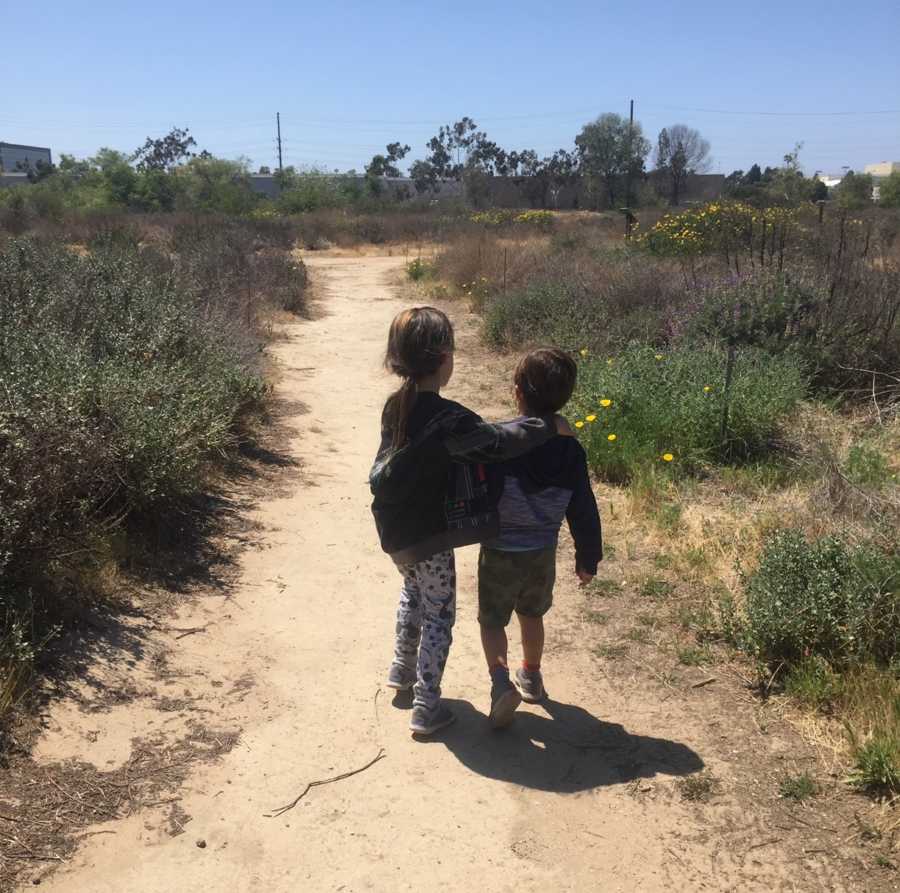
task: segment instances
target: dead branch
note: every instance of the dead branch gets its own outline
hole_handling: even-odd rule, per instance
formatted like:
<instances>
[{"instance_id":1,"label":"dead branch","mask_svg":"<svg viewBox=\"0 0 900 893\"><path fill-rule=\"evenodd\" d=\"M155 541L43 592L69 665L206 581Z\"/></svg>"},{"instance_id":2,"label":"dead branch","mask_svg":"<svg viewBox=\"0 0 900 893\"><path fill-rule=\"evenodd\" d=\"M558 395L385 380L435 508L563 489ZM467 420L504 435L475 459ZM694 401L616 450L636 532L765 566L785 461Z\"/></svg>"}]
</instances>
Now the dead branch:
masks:
<instances>
[{"instance_id":1,"label":"dead branch","mask_svg":"<svg viewBox=\"0 0 900 893\"><path fill-rule=\"evenodd\" d=\"M195 627L184 629L173 628L173 631L180 633L175 638L179 640L187 636L207 631L207 626L202 627Z\"/></svg>"},{"instance_id":2,"label":"dead branch","mask_svg":"<svg viewBox=\"0 0 900 893\"><path fill-rule=\"evenodd\" d=\"M307 784L306 788L290 803L272 810L272 812L264 814L265 817L277 817L294 808L306 795L313 787L321 786L341 781L361 773L369 768L382 759L386 757L385 750L381 748L376 756L367 764L357 769L326 779L313 781Z\"/></svg>"}]
</instances>

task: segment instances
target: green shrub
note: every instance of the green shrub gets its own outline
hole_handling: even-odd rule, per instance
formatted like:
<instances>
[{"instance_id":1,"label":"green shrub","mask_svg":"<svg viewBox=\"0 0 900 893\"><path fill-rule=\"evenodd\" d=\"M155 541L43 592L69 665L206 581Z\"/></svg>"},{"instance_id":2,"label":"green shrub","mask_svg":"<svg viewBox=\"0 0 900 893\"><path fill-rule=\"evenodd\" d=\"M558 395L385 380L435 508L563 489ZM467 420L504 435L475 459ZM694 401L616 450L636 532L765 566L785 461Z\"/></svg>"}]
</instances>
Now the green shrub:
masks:
<instances>
[{"instance_id":1,"label":"green shrub","mask_svg":"<svg viewBox=\"0 0 900 893\"><path fill-rule=\"evenodd\" d=\"M758 350L741 350L736 353L730 389L725 391L726 351L716 347L684 347L662 352L649 347L632 346L614 356L593 358L589 353L581 363L577 391L570 406L592 467L610 481L630 478L639 468L654 465L691 470L711 462L744 460L767 453L781 417L793 408L805 392L805 379L796 361L788 357L772 357Z\"/></svg>"},{"instance_id":2,"label":"green shrub","mask_svg":"<svg viewBox=\"0 0 900 893\"><path fill-rule=\"evenodd\" d=\"M406 264L407 277L413 281L419 281L431 278L434 274L433 264L420 258L416 258Z\"/></svg>"},{"instance_id":3,"label":"green shrub","mask_svg":"<svg viewBox=\"0 0 900 893\"><path fill-rule=\"evenodd\" d=\"M833 536L809 543L799 531L783 530L773 534L765 544L758 568L745 579L745 644L764 659L797 664L812 656L822 656L834 666L846 665L870 657L888 664L900 650L900 559L864 546L852 547Z\"/></svg>"},{"instance_id":4,"label":"green shrub","mask_svg":"<svg viewBox=\"0 0 900 893\"><path fill-rule=\"evenodd\" d=\"M54 613L48 602L111 529L125 518L155 519L202 493L210 466L237 442L246 413L261 402L266 387L257 368L259 349L252 326L255 315L234 315L233 307L249 307L246 286L228 274L229 256L222 255L217 284L230 283L231 290L215 290L204 267L185 245L178 258L138 248L131 233L98 234L88 255L32 240L11 240L0 247L0 487L0 673L0 690L27 664L43 621L33 610L40 594L43 615ZM251 272L258 260L247 261Z\"/></svg>"},{"instance_id":5,"label":"green shrub","mask_svg":"<svg viewBox=\"0 0 900 893\"><path fill-rule=\"evenodd\" d=\"M492 345L503 348L513 347L541 340L572 348L582 340L580 334L584 329L600 324L600 304L592 308L585 306L580 307L581 313L572 312L577 300L564 284L540 283L508 295L496 297L487 304L484 317L485 336ZM597 316L592 318L591 309L595 310Z\"/></svg>"}]
</instances>

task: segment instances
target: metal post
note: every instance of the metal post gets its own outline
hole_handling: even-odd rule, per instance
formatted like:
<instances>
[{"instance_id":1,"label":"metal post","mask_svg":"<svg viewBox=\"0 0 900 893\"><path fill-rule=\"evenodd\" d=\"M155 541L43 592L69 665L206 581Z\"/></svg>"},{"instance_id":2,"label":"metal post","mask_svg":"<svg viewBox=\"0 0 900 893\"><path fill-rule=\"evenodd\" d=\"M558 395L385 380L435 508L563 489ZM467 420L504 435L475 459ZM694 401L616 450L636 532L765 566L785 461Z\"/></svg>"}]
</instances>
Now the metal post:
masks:
<instances>
[{"instance_id":1,"label":"metal post","mask_svg":"<svg viewBox=\"0 0 900 893\"><path fill-rule=\"evenodd\" d=\"M631 197L631 182L632 160L633 129L634 109L634 101L632 98L630 105L627 152L626 185L626 200L625 204L630 208L632 204Z\"/></svg>"}]
</instances>

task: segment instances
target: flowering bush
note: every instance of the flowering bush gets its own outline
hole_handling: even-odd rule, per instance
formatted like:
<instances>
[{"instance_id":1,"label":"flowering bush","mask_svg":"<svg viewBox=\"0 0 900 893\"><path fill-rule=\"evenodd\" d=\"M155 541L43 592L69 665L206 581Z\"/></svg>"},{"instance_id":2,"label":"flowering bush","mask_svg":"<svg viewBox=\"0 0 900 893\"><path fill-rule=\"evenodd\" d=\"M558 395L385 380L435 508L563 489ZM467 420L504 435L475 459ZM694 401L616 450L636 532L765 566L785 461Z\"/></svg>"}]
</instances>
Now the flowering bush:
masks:
<instances>
[{"instance_id":1,"label":"flowering bush","mask_svg":"<svg viewBox=\"0 0 900 893\"><path fill-rule=\"evenodd\" d=\"M511 222L515 216L515 211L504 209L491 209L484 211L475 213L470 216L471 223L494 227Z\"/></svg>"},{"instance_id":2,"label":"flowering bush","mask_svg":"<svg viewBox=\"0 0 900 893\"><path fill-rule=\"evenodd\" d=\"M473 223L491 227L498 227L509 223L535 226L541 229L547 230L551 229L554 221L554 215L548 210L530 210L521 212L509 209L491 209L472 214L469 219Z\"/></svg>"},{"instance_id":3,"label":"flowering bush","mask_svg":"<svg viewBox=\"0 0 900 893\"><path fill-rule=\"evenodd\" d=\"M577 390L569 409L594 470L608 480L619 481L632 477L639 468L654 464L663 468L692 470L710 462L742 460L766 452L779 419L803 397L806 380L793 357L772 357L759 350L747 349L737 351L730 388L725 389L726 351L717 347L684 347L660 352L650 347L632 346L614 356L596 356L582 351Z\"/></svg>"},{"instance_id":4,"label":"flowering bush","mask_svg":"<svg viewBox=\"0 0 900 893\"><path fill-rule=\"evenodd\" d=\"M529 210L518 214L514 219L515 223L535 226L544 230L548 230L552 228L554 221L554 215L549 210Z\"/></svg>"},{"instance_id":5,"label":"flowering bush","mask_svg":"<svg viewBox=\"0 0 900 893\"><path fill-rule=\"evenodd\" d=\"M740 252L748 252L764 266L777 255L782 258L790 230L798 215L794 209L778 207L760 209L738 202L720 202L716 201L699 208L692 208L676 214L666 214L647 232L636 237L635 241L655 255L686 257L715 253L722 253L729 262L735 261Z\"/></svg>"}]
</instances>

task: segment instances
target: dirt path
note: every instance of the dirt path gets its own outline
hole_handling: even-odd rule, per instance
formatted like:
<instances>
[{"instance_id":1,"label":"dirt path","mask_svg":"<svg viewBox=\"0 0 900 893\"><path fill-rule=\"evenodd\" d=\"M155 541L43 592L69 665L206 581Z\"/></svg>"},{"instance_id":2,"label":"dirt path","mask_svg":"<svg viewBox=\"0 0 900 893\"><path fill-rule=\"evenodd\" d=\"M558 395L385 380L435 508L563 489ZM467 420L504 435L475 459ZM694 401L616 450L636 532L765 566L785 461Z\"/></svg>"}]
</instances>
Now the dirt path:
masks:
<instances>
[{"instance_id":1,"label":"dirt path","mask_svg":"<svg viewBox=\"0 0 900 893\"><path fill-rule=\"evenodd\" d=\"M241 729L240 742L217 762L195 768L178 793L177 813L161 805L105 826L84 841L72 861L45 880L41 888L62 891L441 890L699 890L844 889L839 877L816 857L790 861L765 817L747 808L748 797L728 794L706 808L682 801L675 780L706 767L726 781L740 771L729 764L731 717L710 716L704 688L677 693L608 671L592 652L597 637L566 569L551 622L546 670L551 702L524 710L509 733L492 735L486 727L487 682L479 651L474 604L474 547L460 552L460 608L445 688L460 721L432 743L416 743L407 732L408 712L394 706L382 683L390 653L398 576L375 541L365 480L376 442L380 408L391 383L378 367L388 322L402 304L390 284L401 263L394 257L315 257L311 264L321 290L322 318L293 326L275 352L283 367L281 395L298 401L288 422L297 430L290 447L303 469L284 471L285 488L255 511L257 547L244 550L239 581L229 598L213 595L184 609L174 627L199 633L170 638L179 675L152 682L154 698L96 715L59 704L38 751L44 760L76 755L107 767L128 757L130 739L160 728L179 728L197 718L220 729ZM483 410L503 413L495 376L503 364L479 353L461 307L455 309L462 337L455 378L447 393ZM312 791L279 819L263 815L299 795L308 782L357 769L383 751L387 756L359 775ZM177 704L167 716L158 705L163 695ZM197 707L178 710L181 694Z\"/></svg>"}]
</instances>

